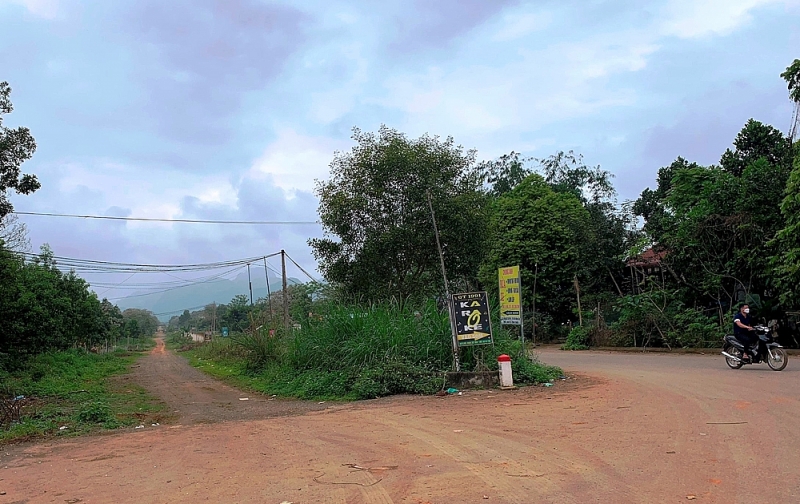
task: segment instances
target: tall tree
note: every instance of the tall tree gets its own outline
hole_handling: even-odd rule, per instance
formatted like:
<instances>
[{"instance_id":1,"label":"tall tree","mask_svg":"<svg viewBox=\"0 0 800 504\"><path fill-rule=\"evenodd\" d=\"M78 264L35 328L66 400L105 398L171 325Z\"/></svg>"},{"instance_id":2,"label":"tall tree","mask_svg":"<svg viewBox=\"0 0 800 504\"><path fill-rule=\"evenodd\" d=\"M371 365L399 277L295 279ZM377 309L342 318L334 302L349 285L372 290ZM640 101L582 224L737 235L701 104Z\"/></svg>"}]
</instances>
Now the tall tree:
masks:
<instances>
[{"instance_id":1,"label":"tall tree","mask_svg":"<svg viewBox=\"0 0 800 504\"><path fill-rule=\"evenodd\" d=\"M787 67L785 71L780 75L787 83L790 99L794 104L794 108L792 122L790 129L789 137L790 141L794 140L797 133L797 129L800 122L800 59L795 59L791 65Z\"/></svg>"},{"instance_id":2,"label":"tall tree","mask_svg":"<svg viewBox=\"0 0 800 504\"><path fill-rule=\"evenodd\" d=\"M775 276L775 282L778 288L781 301L786 307L800 307L800 154L795 159L794 168L787 184L785 196L781 208L786 221L785 227L778 233L775 241L778 251L773 260Z\"/></svg>"},{"instance_id":3,"label":"tall tree","mask_svg":"<svg viewBox=\"0 0 800 504\"><path fill-rule=\"evenodd\" d=\"M478 170L489 185L489 194L493 197L499 197L509 192L533 172L525 166L526 159L522 157L519 153L513 151L508 154L504 154L495 160L489 161L485 161L479 164Z\"/></svg>"},{"instance_id":4,"label":"tall tree","mask_svg":"<svg viewBox=\"0 0 800 504\"><path fill-rule=\"evenodd\" d=\"M545 312L562 322L573 318L574 295L573 282L576 276L583 279L587 275L586 266L591 252L589 245L593 239L590 214L572 192L557 192L537 173L528 177L511 191L498 199L492 222L493 235L487 259L481 270L481 279L485 285L497 286L497 267L519 265L522 284L526 286L533 285L538 263L538 272L536 297L537 311ZM526 287L523 291L524 302L528 307L533 303L533 291Z\"/></svg>"},{"instance_id":5,"label":"tall tree","mask_svg":"<svg viewBox=\"0 0 800 504\"><path fill-rule=\"evenodd\" d=\"M27 252L31 246L28 238L27 229L24 223L19 222L18 216L14 214L8 214L0 218L0 245L14 252Z\"/></svg>"},{"instance_id":6,"label":"tall tree","mask_svg":"<svg viewBox=\"0 0 800 504\"><path fill-rule=\"evenodd\" d=\"M3 126L3 116L11 113L13 108L10 98L11 88L7 82L0 82L0 219L14 210L8 198L8 191L13 189L19 194L29 194L39 189L40 185L35 175L21 174L21 166L23 162L31 158L36 148L35 141L28 128L20 127L13 129Z\"/></svg>"},{"instance_id":7,"label":"tall tree","mask_svg":"<svg viewBox=\"0 0 800 504\"><path fill-rule=\"evenodd\" d=\"M753 119L749 119L734 141L735 150L727 149L720 159L720 164L723 169L735 176L739 177L749 165L761 158L765 158L769 164L791 170L792 154L791 145L789 141L780 131L773 127L762 123Z\"/></svg>"},{"instance_id":8,"label":"tall tree","mask_svg":"<svg viewBox=\"0 0 800 504\"><path fill-rule=\"evenodd\" d=\"M320 201L319 212L326 237L308 241L326 279L340 285L348 295L374 300L395 297L402 301L409 297L423 296L443 291L435 237L428 202L428 193L435 211L449 278L468 280L475 279L481 260L486 229L486 197L481 191L481 178L475 167L475 154L455 145L452 138L442 139L425 135L417 139L409 139L404 134L384 126L375 134L354 130L353 138L357 144L351 151L336 154L332 162L330 180L317 183L316 192Z\"/></svg>"}]
</instances>

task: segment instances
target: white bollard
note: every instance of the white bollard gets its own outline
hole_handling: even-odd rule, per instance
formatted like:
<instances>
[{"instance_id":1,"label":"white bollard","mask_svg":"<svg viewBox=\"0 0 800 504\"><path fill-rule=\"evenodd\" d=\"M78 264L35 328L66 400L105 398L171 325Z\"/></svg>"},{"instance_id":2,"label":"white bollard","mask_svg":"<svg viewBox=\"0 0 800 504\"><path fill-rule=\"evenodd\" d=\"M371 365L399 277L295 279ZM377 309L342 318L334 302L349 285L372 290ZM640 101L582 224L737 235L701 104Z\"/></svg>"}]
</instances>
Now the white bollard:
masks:
<instances>
[{"instance_id":1,"label":"white bollard","mask_svg":"<svg viewBox=\"0 0 800 504\"><path fill-rule=\"evenodd\" d=\"M511 360L509 356L505 354L503 354L498 357L499 372L500 376L501 387L504 388L509 387L513 387L513 379L511 365Z\"/></svg>"}]
</instances>

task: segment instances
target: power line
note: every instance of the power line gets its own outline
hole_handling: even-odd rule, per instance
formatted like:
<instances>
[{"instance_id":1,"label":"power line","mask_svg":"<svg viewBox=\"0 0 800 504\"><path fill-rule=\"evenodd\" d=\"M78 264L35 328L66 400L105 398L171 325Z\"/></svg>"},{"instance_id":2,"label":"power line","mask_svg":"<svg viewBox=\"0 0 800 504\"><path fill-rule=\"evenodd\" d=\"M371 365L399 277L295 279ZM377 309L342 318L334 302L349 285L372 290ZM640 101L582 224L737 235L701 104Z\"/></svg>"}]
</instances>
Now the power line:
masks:
<instances>
[{"instance_id":1,"label":"power line","mask_svg":"<svg viewBox=\"0 0 800 504\"><path fill-rule=\"evenodd\" d=\"M76 269L76 271L89 272L156 272L160 273L167 272L201 271L226 268L236 266L242 266L262 260L264 256L246 258L235 260L210 263L186 264L178 265L129 263L72 258L60 256L53 256L52 259L56 262L56 266L62 266ZM36 260L42 258L38 254L22 252L22 256L29 260ZM265 257L271 257L278 254L271 254Z\"/></svg>"},{"instance_id":2,"label":"power line","mask_svg":"<svg viewBox=\"0 0 800 504\"><path fill-rule=\"evenodd\" d=\"M141 290L145 292L108 298L112 301L149 296L217 281L248 266L260 268L266 266L266 269L280 276L282 272L266 264L266 259L282 254L277 252L263 256L208 263L182 264L153 264L131 263L64 257L52 255L53 266L63 271L67 270L85 274L119 274L130 273L122 282L87 282L96 289L105 289L97 295L103 295L110 290ZM127 283L136 273L155 273L167 275L175 279L164 282ZM179 277L171 274L215 270L221 270L210 275L192 279ZM19 252L20 257L28 261L41 261L43 256L27 252ZM318 281L293 259L286 254L287 258L312 281ZM264 266L257 263L265 260Z\"/></svg>"},{"instance_id":3,"label":"power line","mask_svg":"<svg viewBox=\"0 0 800 504\"><path fill-rule=\"evenodd\" d=\"M30 212L24 212L16 211L11 213L19 215L72 218L125 221L152 222L181 223L208 224L226 224L249 225L319 225L319 221L238 221L216 220L190 219L143 218L139 217L122 217L110 216L88 215Z\"/></svg>"}]
</instances>

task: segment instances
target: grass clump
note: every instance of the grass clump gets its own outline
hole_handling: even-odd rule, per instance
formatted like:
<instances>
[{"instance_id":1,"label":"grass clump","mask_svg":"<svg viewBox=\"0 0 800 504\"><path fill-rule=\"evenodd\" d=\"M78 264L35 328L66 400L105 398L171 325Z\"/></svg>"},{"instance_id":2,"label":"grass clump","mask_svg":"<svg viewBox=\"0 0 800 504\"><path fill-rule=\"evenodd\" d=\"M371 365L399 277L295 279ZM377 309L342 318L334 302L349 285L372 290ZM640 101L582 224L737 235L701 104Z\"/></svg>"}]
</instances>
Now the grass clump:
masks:
<instances>
[{"instance_id":1,"label":"grass clump","mask_svg":"<svg viewBox=\"0 0 800 504\"><path fill-rule=\"evenodd\" d=\"M51 352L31 357L12 370L0 370L0 394L5 401L21 396L20 420L0 425L0 443L19 440L53 436L68 436L125 426L137 425L147 419L162 418L164 407L138 386L118 383L114 378L125 373L140 354L122 351L105 354L92 354L78 349L59 352Z\"/></svg>"},{"instance_id":2,"label":"grass clump","mask_svg":"<svg viewBox=\"0 0 800 504\"><path fill-rule=\"evenodd\" d=\"M307 399L367 399L397 394L432 394L443 388L445 372L451 369L452 361L450 327L447 313L437 309L433 302L419 309L387 303L364 307L330 304L316 311L320 316L308 320L300 330L285 333L279 330L271 335L268 328L201 345L189 351L192 364L215 376L264 393ZM522 355L522 344L503 330L495 331L495 347L462 349L461 356L465 368L470 365L497 370L496 356L500 354ZM560 375L561 369L546 366L527 358L515 358L512 364L516 382L521 384L548 381Z\"/></svg>"},{"instance_id":3,"label":"grass clump","mask_svg":"<svg viewBox=\"0 0 800 504\"><path fill-rule=\"evenodd\" d=\"M585 326L574 326L570 332L564 344L561 348L563 350L588 350L591 337L590 330Z\"/></svg>"}]
</instances>

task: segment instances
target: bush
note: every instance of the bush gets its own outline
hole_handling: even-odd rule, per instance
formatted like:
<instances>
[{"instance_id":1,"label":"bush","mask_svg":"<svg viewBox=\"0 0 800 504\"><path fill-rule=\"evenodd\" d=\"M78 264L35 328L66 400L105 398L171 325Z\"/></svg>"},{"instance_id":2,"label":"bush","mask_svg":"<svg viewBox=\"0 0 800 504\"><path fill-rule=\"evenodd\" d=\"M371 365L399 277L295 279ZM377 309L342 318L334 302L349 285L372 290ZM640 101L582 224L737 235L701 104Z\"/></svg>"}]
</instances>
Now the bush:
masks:
<instances>
[{"instance_id":1,"label":"bush","mask_svg":"<svg viewBox=\"0 0 800 504\"><path fill-rule=\"evenodd\" d=\"M269 330L204 344L192 351L193 362L217 376L230 378L238 383L266 393L310 399L338 398L367 399L396 394L431 394L441 389L444 383L443 374L452 366L451 335L447 311L440 311L432 301L419 310L390 303L362 307L329 303L315 308L314 313L322 316L308 318L301 329L288 333L278 330L276 336L269 336ZM495 328L495 345L461 349L462 364L465 369L473 364L480 368L494 370L498 368L496 356L503 353L514 356L523 356L523 348L519 339L501 328ZM515 381L521 384L547 381L562 374L560 369L548 367L528 358L515 357L512 364L516 377Z\"/></svg>"},{"instance_id":2,"label":"bush","mask_svg":"<svg viewBox=\"0 0 800 504\"><path fill-rule=\"evenodd\" d=\"M575 326L570 332L565 343L561 348L564 350L585 350L589 349L590 337L590 329L586 326Z\"/></svg>"},{"instance_id":3,"label":"bush","mask_svg":"<svg viewBox=\"0 0 800 504\"><path fill-rule=\"evenodd\" d=\"M238 345L244 350L248 368L255 370L259 370L271 363L280 361L285 351L285 346L283 340L276 335L270 335L268 329L265 328L237 335L231 337L231 341L234 345Z\"/></svg>"},{"instance_id":4,"label":"bush","mask_svg":"<svg viewBox=\"0 0 800 504\"><path fill-rule=\"evenodd\" d=\"M719 346L725 331L716 318L707 316L700 310L686 307L670 293L661 291L651 293L621 298L614 308L620 317L612 326L614 334L611 340L621 346L713 347Z\"/></svg>"},{"instance_id":5,"label":"bush","mask_svg":"<svg viewBox=\"0 0 800 504\"><path fill-rule=\"evenodd\" d=\"M105 401L93 401L82 404L77 414L77 418L79 422L103 424L111 422L114 420L110 406Z\"/></svg>"}]
</instances>

